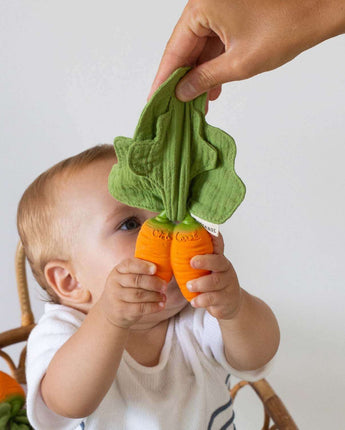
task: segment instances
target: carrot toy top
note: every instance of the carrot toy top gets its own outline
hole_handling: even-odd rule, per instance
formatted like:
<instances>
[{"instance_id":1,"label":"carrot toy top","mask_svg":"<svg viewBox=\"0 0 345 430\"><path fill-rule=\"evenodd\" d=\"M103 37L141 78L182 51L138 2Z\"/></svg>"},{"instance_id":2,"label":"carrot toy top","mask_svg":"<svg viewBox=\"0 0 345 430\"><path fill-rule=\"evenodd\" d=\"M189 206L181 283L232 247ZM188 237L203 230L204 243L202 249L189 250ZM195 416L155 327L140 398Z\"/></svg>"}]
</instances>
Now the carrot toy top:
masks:
<instances>
[{"instance_id":1,"label":"carrot toy top","mask_svg":"<svg viewBox=\"0 0 345 430\"><path fill-rule=\"evenodd\" d=\"M228 134L218 128L209 125L205 120L206 93L194 100L184 104L175 97L175 88L178 82L190 68L186 67L176 70L158 89L144 108L135 131L133 138L121 137L115 138L114 145L118 161L113 167L109 177L109 191L118 200L128 205L158 212L165 210L168 219L174 222L183 220L188 212L207 221L217 224L222 224L231 216L245 196L245 186L234 170L234 163L236 152L235 142Z\"/></svg>"}]
</instances>

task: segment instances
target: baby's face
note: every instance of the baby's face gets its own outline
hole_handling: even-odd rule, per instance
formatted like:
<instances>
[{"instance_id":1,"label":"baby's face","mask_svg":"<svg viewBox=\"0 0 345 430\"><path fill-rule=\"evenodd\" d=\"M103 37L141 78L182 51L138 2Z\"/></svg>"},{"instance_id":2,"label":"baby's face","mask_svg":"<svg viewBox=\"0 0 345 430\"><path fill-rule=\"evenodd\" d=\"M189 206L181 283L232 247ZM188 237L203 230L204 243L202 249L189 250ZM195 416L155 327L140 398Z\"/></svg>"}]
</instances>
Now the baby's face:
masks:
<instances>
[{"instance_id":1,"label":"baby's face","mask_svg":"<svg viewBox=\"0 0 345 430\"><path fill-rule=\"evenodd\" d=\"M86 313L100 297L103 291L108 275L118 263L127 258L134 257L136 239L141 226L146 219L153 217L156 213L141 209L133 208L119 202L112 197L108 191L108 176L114 161L108 160L95 162L74 175L62 185L61 199L64 199L63 210L68 212L68 217L72 217L73 232L72 241L72 265L74 273L80 284L91 292L91 302ZM166 307L161 313L149 315L148 320L166 319L181 310L187 303L181 293L173 277L168 286ZM147 322L143 318L143 323Z\"/></svg>"}]
</instances>

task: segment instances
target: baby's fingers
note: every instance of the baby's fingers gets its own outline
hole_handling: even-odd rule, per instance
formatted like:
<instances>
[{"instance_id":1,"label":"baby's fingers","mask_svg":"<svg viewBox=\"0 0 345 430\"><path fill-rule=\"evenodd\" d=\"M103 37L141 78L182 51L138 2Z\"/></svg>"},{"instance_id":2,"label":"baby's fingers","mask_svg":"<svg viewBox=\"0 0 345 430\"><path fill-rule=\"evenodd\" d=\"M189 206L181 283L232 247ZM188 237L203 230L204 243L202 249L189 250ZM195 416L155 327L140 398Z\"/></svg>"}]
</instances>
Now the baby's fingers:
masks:
<instances>
[{"instance_id":1,"label":"baby's fingers","mask_svg":"<svg viewBox=\"0 0 345 430\"><path fill-rule=\"evenodd\" d=\"M128 274L120 274L117 280L122 287L137 289L141 289L151 291L162 292L166 292L167 283L163 280L156 276L142 274L142 273L132 273Z\"/></svg>"},{"instance_id":2,"label":"baby's fingers","mask_svg":"<svg viewBox=\"0 0 345 430\"><path fill-rule=\"evenodd\" d=\"M128 319L134 321L138 321L142 316L160 312L164 309L165 303L163 302L141 302L139 303L135 303L129 304L127 309L126 311Z\"/></svg>"},{"instance_id":3,"label":"baby's fingers","mask_svg":"<svg viewBox=\"0 0 345 430\"><path fill-rule=\"evenodd\" d=\"M135 258L129 258L122 261L116 266L116 270L120 273L124 273L122 274L128 273L153 275L156 271L156 266L155 264L148 261L137 258L133 257Z\"/></svg>"},{"instance_id":4,"label":"baby's fingers","mask_svg":"<svg viewBox=\"0 0 345 430\"><path fill-rule=\"evenodd\" d=\"M152 291L148 291L143 289L137 288L122 288L119 294L119 299L124 302L129 303L160 303L160 302L164 303L166 300L166 296L162 293Z\"/></svg>"},{"instance_id":5,"label":"baby's fingers","mask_svg":"<svg viewBox=\"0 0 345 430\"><path fill-rule=\"evenodd\" d=\"M210 273L212 274L202 276L194 280L188 281L186 285L189 291L197 293L203 293L217 291L224 289L229 283L229 279L225 274L219 273Z\"/></svg>"},{"instance_id":6,"label":"baby's fingers","mask_svg":"<svg viewBox=\"0 0 345 430\"><path fill-rule=\"evenodd\" d=\"M207 270L214 272L224 272L230 269L232 266L230 262L224 255L220 254L205 254L203 255L199 255L195 256L191 259L191 263L190 263L193 268Z\"/></svg>"}]
</instances>

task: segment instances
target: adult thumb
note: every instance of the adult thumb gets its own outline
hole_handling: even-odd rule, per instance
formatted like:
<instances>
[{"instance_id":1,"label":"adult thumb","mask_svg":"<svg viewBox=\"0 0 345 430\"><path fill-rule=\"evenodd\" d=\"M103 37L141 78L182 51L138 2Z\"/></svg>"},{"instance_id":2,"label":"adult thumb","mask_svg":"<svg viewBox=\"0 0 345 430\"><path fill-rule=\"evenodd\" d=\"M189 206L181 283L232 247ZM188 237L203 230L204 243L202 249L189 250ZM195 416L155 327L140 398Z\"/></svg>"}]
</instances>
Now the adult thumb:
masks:
<instances>
[{"instance_id":1,"label":"adult thumb","mask_svg":"<svg viewBox=\"0 0 345 430\"><path fill-rule=\"evenodd\" d=\"M233 80L233 76L229 59L229 54L226 52L211 60L196 66L183 77L176 87L176 97L183 102L187 102L208 91L226 82Z\"/></svg>"}]
</instances>

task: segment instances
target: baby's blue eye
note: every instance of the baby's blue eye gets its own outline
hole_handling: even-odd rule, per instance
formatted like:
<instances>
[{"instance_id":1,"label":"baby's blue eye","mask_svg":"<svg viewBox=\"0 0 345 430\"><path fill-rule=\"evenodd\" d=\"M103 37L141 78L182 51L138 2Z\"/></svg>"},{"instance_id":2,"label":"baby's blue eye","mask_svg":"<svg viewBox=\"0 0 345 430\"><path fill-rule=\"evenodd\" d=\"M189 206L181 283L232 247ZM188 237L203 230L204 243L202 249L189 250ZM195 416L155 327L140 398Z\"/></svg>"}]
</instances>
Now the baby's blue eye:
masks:
<instances>
[{"instance_id":1,"label":"baby's blue eye","mask_svg":"<svg viewBox=\"0 0 345 430\"><path fill-rule=\"evenodd\" d=\"M134 230L140 227L141 225L140 221L135 217L130 217L122 223L119 229L125 231Z\"/></svg>"}]
</instances>

